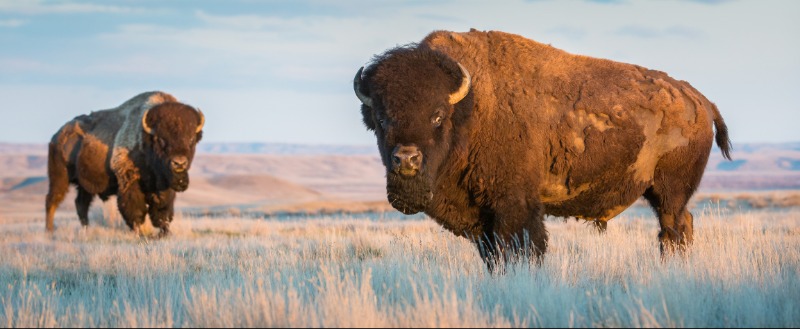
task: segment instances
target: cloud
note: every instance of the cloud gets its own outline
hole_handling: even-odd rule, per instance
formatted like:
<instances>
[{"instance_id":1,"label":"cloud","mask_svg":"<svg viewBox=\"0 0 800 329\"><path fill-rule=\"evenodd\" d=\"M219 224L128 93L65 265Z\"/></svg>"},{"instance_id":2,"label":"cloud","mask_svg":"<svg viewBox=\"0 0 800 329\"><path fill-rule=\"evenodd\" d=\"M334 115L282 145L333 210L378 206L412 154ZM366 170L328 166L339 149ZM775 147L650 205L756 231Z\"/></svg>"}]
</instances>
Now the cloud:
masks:
<instances>
[{"instance_id":1,"label":"cloud","mask_svg":"<svg viewBox=\"0 0 800 329\"><path fill-rule=\"evenodd\" d=\"M683 0L685 1L698 3L710 5L716 5L734 2L736 0Z\"/></svg>"},{"instance_id":2,"label":"cloud","mask_svg":"<svg viewBox=\"0 0 800 329\"><path fill-rule=\"evenodd\" d=\"M550 34L558 35L566 37L566 38L575 40L582 39L588 34L587 30L584 28L565 26L556 27L545 31Z\"/></svg>"},{"instance_id":3,"label":"cloud","mask_svg":"<svg viewBox=\"0 0 800 329\"><path fill-rule=\"evenodd\" d=\"M682 37L685 38L698 38L704 35L702 31L697 29L683 26L673 26L665 28L654 28L638 25L626 25L615 30L614 33L618 35L642 38Z\"/></svg>"},{"instance_id":4,"label":"cloud","mask_svg":"<svg viewBox=\"0 0 800 329\"><path fill-rule=\"evenodd\" d=\"M5 20L0 20L0 27L5 27L14 28L19 27L26 24L27 22L28 21L17 19L9 19Z\"/></svg>"},{"instance_id":5,"label":"cloud","mask_svg":"<svg viewBox=\"0 0 800 329\"><path fill-rule=\"evenodd\" d=\"M259 30L277 28L282 27L287 25L296 26L301 19L288 19L276 17L257 15L232 15L228 16L214 15L209 14L201 10L195 11L195 17L203 22L213 26L247 30Z\"/></svg>"},{"instance_id":6,"label":"cloud","mask_svg":"<svg viewBox=\"0 0 800 329\"><path fill-rule=\"evenodd\" d=\"M594 3L605 4L619 4L627 2L628 1L622 0L585 0L585 1Z\"/></svg>"},{"instance_id":7,"label":"cloud","mask_svg":"<svg viewBox=\"0 0 800 329\"><path fill-rule=\"evenodd\" d=\"M63 14L86 13L117 13L115 14L127 13L144 12L144 9L139 8L105 5L101 5L85 3L47 3L37 0L29 1L6 1L0 2L0 12L6 12L24 14Z\"/></svg>"},{"instance_id":8,"label":"cloud","mask_svg":"<svg viewBox=\"0 0 800 329\"><path fill-rule=\"evenodd\" d=\"M35 73L52 72L63 73L64 71L53 65L37 60L29 58L5 57L0 57L0 73L8 74L15 73Z\"/></svg>"}]
</instances>

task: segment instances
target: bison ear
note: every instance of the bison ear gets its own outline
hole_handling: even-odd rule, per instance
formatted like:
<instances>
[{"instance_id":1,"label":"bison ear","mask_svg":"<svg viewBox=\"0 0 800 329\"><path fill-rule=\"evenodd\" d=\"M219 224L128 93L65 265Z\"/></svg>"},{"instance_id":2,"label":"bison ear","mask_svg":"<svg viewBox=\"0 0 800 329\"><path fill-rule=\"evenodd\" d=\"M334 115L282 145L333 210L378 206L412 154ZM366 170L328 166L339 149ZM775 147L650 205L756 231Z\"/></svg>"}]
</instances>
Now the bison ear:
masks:
<instances>
[{"instance_id":1,"label":"bison ear","mask_svg":"<svg viewBox=\"0 0 800 329\"><path fill-rule=\"evenodd\" d=\"M471 85L471 77L469 72L464 66L459 63L456 63L460 69L462 76L461 83L458 90L449 95L449 104L455 104L462 100L469 92Z\"/></svg>"},{"instance_id":2,"label":"bison ear","mask_svg":"<svg viewBox=\"0 0 800 329\"><path fill-rule=\"evenodd\" d=\"M373 99L362 92L361 88L362 78L363 80L362 73L365 67L361 67L357 72L354 78L353 85L355 94L360 101L365 105L369 107L373 107Z\"/></svg>"},{"instance_id":3,"label":"bison ear","mask_svg":"<svg viewBox=\"0 0 800 329\"><path fill-rule=\"evenodd\" d=\"M153 133L152 128L148 126L147 121L147 116L149 112L150 109L149 109L145 111L142 117L142 125L143 129L147 134L152 135L153 135Z\"/></svg>"},{"instance_id":4,"label":"bison ear","mask_svg":"<svg viewBox=\"0 0 800 329\"><path fill-rule=\"evenodd\" d=\"M202 130L204 125L205 119L203 114L201 110L198 107L197 111L199 118L199 123L196 129L196 133L200 133Z\"/></svg>"},{"instance_id":5,"label":"bison ear","mask_svg":"<svg viewBox=\"0 0 800 329\"><path fill-rule=\"evenodd\" d=\"M373 118L372 110L373 102L372 98L362 93L361 88L363 78L362 73L365 67L361 67L357 72L354 78L353 85L355 93L357 97L362 103L361 109L363 122L367 129L371 131L375 131L376 127Z\"/></svg>"},{"instance_id":6,"label":"bison ear","mask_svg":"<svg viewBox=\"0 0 800 329\"><path fill-rule=\"evenodd\" d=\"M362 118L363 122L367 129L371 131L375 131L376 127L373 117L372 110L370 107L363 105L361 107Z\"/></svg>"}]
</instances>

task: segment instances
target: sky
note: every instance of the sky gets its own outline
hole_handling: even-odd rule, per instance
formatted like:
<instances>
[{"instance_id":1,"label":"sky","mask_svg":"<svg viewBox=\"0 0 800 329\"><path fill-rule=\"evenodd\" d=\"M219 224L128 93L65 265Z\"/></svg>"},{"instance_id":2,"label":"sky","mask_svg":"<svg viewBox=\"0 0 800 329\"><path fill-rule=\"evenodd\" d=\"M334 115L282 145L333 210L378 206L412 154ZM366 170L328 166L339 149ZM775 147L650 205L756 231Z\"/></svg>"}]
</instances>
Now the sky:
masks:
<instances>
[{"instance_id":1,"label":"sky","mask_svg":"<svg viewBox=\"0 0 800 329\"><path fill-rule=\"evenodd\" d=\"M375 144L374 137L361 123L360 104L351 87L354 73L373 56L393 47L418 41L433 30L467 31L471 28L514 33L573 53L631 63L666 72L674 78L688 81L718 106L728 125L734 146L739 143L800 141L800 0L653 0L387 1L242 0L82 1L0 0L0 112L3 119L0 142L45 144L62 124L80 114L114 107L141 92L155 90L169 92L183 102L201 108L206 117L204 141L321 144Z\"/></svg>"}]
</instances>

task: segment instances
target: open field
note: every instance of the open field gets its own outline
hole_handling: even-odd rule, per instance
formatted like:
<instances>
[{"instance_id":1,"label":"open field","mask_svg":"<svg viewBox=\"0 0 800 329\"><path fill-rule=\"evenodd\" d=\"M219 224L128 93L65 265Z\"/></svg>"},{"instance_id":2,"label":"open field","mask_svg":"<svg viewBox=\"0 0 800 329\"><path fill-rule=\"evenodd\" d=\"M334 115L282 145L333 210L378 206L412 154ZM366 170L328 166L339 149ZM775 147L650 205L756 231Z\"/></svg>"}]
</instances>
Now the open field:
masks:
<instances>
[{"instance_id":1,"label":"open field","mask_svg":"<svg viewBox=\"0 0 800 329\"><path fill-rule=\"evenodd\" d=\"M712 207L696 215L696 243L686 257L675 257L661 263L655 238L657 221L651 216L624 216L613 220L603 236L582 222L549 219L550 250L541 268L520 263L501 276L489 276L470 242L444 231L431 220L420 218L407 220L387 219L375 214L352 217L259 220L247 218L177 218L172 237L160 240L136 237L125 228L111 204L92 209L90 228L81 230L75 217L61 222L54 236L45 235L40 221L3 220L0 227L0 322L4 327L165 327L246 326L339 327L343 326L394 327L464 326L683 327L794 327L800 323L800 212L794 209L737 212Z\"/></svg>"},{"instance_id":2,"label":"open field","mask_svg":"<svg viewBox=\"0 0 800 329\"><path fill-rule=\"evenodd\" d=\"M471 242L454 236L423 216L403 216L386 203L384 170L373 148L334 148L281 145L217 144L199 154L192 165L190 190L179 194L176 204L180 214L173 224L173 236L161 240L134 236L122 222L114 200L92 204L89 229L80 228L74 210L72 190L56 213L56 232L52 237L44 233L44 196L47 192L46 157L42 145L0 144L0 327L186 327L190 326L395 327L531 326L622 327L795 327L800 325L800 170L800 144L746 146L734 153L737 163L721 162L717 151L713 152L701 188L690 204L695 209L696 243L687 255L661 262L656 239L657 221L643 200L610 222L607 234L600 235L584 222L549 218L550 248L542 267L518 264L503 275L489 275Z\"/></svg>"}]
</instances>

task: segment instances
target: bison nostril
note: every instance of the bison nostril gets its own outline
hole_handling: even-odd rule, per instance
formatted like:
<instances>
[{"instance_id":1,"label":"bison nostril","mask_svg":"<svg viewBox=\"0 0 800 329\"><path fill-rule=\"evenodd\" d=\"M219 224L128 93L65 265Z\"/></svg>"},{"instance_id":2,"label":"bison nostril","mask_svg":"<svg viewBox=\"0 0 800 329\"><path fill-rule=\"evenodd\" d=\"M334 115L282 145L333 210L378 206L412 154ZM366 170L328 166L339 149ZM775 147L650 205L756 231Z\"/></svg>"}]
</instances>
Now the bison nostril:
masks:
<instances>
[{"instance_id":1,"label":"bison nostril","mask_svg":"<svg viewBox=\"0 0 800 329\"><path fill-rule=\"evenodd\" d=\"M419 149L415 146L398 145L392 154L392 164L395 169L400 171L401 173L413 175L416 171L420 170L422 163L422 154Z\"/></svg>"},{"instance_id":2,"label":"bison nostril","mask_svg":"<svg viewBox=\"0 0 800 329\"><path fill-rule=\"evenodd\" d=\"M170 164L173 169L177 171L181 171L185 170L188 165L188 159L185 157L177 157L173 159L172 159Z\"/></svg>"}]
</instances>

